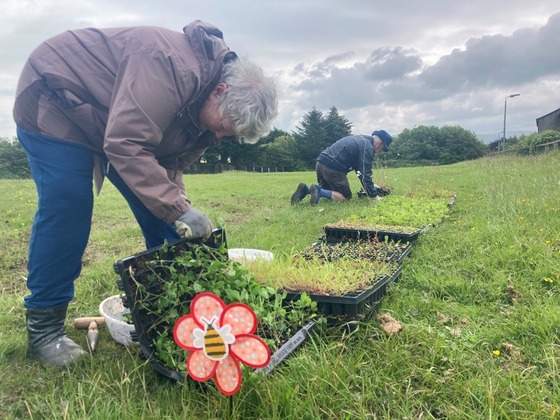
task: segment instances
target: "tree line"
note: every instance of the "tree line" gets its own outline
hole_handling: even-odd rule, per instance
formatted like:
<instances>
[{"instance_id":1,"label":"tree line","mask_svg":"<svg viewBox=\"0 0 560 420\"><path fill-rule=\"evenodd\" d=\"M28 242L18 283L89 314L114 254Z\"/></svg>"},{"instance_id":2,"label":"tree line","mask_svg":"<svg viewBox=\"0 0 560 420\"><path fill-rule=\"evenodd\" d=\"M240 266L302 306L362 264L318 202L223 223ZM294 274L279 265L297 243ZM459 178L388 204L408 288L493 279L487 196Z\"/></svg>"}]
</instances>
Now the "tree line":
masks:
<instances>
[{"instance_id":1,"label":"tree line","mask_svg":"<svg viewBox=\"0 0 560 420\"><path fill-rule=\"evenodd\" d=\"M320 152L340 138L351 135L353 124L345 117L339 114L335 106L326 113L314 108L304 114L301 121L294 131L290 133L275 127L255 144L244 144L235 139L225 139L207 151L200 161L185 172L205 172L204 167L217 167L221 169L248 170L252 168L271 168L282 171L298 171L313 170L316 159ZM498 140L487 145L480 141L473 132L458 126L420 126L404 130L400 134L392 133L394 139L389 151L379 156L385 166L391 167L437 165L442 165L480 158L488 154L503 151L524 155L538 152L538 145L560 140L560 131L550 130L525 136L507 138L504 145ZM17 139L0 138L0 178L30 178L30 172L26 156ZM384 127L372 127L372 131Z\"/></svg>"}]
</instances>

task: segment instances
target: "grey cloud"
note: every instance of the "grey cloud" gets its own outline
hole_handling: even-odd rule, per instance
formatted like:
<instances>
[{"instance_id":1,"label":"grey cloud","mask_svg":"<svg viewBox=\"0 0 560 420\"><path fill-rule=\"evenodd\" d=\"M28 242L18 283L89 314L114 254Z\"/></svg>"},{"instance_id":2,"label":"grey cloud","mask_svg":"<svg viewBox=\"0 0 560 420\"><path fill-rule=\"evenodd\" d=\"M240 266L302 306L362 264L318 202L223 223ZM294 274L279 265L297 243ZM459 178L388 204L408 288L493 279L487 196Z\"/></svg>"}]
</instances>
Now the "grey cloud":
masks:
<instances>
[{"instance_id":1,"label":"grey cloud","mask_svg":"<svg viewBox=\"0 0 560 420\"><path fill-rule=\"evenodd\" d=\"M466 44L464 50L454 50L448 55L443 57L434 65L424 71L419 77L419 81L425 84L427 89L437 89L444 88L451 92L479 89L488 86L510 86L534 80L547 75L557 74L560 68L560 56L558 52L560 48L560 14L552 15L547 24L538 30L526 29L516 31L511 36L493 35L469 40Z\"/></svg>"},{"instance_id":2,"label":"grey cloud","mask_svg":"<svg viewBox=\"0 0 560 420\"><path fill-rule=\"evenodd\" d=\"M348 51L350 52L347 52L328 57L324 60L324 64L329 65L333 65L337 63L343 62L352 58L355 56L354 52Z\"/></svg>"},{"instance_id":3,"label":"grey cloud","mask_svg":"<svg viewBox=\"0 0 560 420\"><path fill-rule=\"evenodd\" d=\"M215 0L208 2L190 2L182 0L164 0L165 6L146 0L135 0L133 9L123 3L106 0L40 0L5 0L3 23L0 33L0 63L0 134L16 132L11 117L11 102L20 69L31 50L46 38L67 29L86 26L158 25L178 30L196 18L207 21L221 28L229 46L241 56L253 60L277 79L282 108L278 128L289 129L296 125L299 117L313 106L325 110L333 106L353 120L357 129L362 124L369 129L369 121L383 118L384 125L401 128L426 121L466 121L483 113L499 131L504 95L514 91L524 94L509 110L512 128L515 123L515 112L525 104L523 124L533 128L534 118L554 110L557 104L560 35L558 0L540 0L527 7L527 0L508 0L506 7L503 0L474 0L456 3L449 9L447 0L431 0L427 2L387 2L374 5L371 0L331 0L289 0L270 2ZM465 97L476 103L489 106L480 113L466 104ZM26 8L34 13L18 13ZM514 32L515 28L530 28ZM484 119L480 125L489 125Z\"/></svg>"},{"instance_id":4,"label":"grey cloud","mask_svg":"<svg viewBox=\"0 0 560 420\"><path fill-rule=\"evenodd\" d=\"M415 78L408 77L404 79L390 82L378 86L376 91L380 100L386 103L398 103L406 101L437 101L445 98L450 95L450 91L445 87L428 89L424 86Z\"/></svg>"},{"instance_id":5,"label":"grey cloud","mask_svg":"<svg viewBox=\"0 0 560 420\"><path fill-rule=\"evenodd\" d=\"M388 80L401 78L410 73L420 69L423 63L421 58L413 55L414 51L407 51L400 47L394 48L384 47L374 51L363 65L355 65L364 67L364 74L367 79L374 80Z\"/></svg>"},{"instance_id":6,"label":"grey cloud","mask_svg":"<svg viewBox=\"0 0 560 420\"><path fill-rule=\"evenodd\" d=\"M302 81L292 86L293 89L306 94L306 103L308 106L329 107L335 105L338 107L362 106L368 95L367 88L360 79L363 79L355 68L346 69L342 69L332 66L326 67L321 64L305 71L305 79Z\"/></svg>"},{"instance_id":7,"label":"grey cloud","mask_svg":"<svg viewBox=\"0 0 560 420\"><path fill-rule=\"evenodd\" d=\"M370 103L373 96L378 102L391 103L400 103L408 101L432 102L448 98L458 93L479 91L484 89L524 85L543 77L557 74L560 67L560 56L557 52L560 48L560 13L551 16L542 28L517 30L510 36L492 35L468 39L463 49L456 49L439 59L434 65L426 67L416 51L399 47L384 47L375 49L365 61L355 63L350 67L338 67L334 59L330 58L307 68L303 66L298 67L300 77L304 76L305 80L293 86L294 90L305 93L310 104L320 107L336 106L340 109L352 109Z\"/></svg>"},{"instance_id":8,"label":"grey cloud","mask_svg":"<svg viewBox=\"0 0 560 420\"><path fill-rule=\"evenodd\" d=\"M306 69L299 64L296 68L299 76L304 75L306 79L293 86L295 90L307 93L309 101L314 104L329 106L335 104L340 107L349 108L362 106L371 102L373 96L379 97L380 88L377 83L385 81L392 81L402 79L408 74L421 68L422 60L414 55L414 51L401 48L384 47L373 51L366 61L356 63L350 67L338 67L332 64L337 61L331 57ZM347 53L336 58L347 58L351 55Z\"/></svg>"}]
</instances>

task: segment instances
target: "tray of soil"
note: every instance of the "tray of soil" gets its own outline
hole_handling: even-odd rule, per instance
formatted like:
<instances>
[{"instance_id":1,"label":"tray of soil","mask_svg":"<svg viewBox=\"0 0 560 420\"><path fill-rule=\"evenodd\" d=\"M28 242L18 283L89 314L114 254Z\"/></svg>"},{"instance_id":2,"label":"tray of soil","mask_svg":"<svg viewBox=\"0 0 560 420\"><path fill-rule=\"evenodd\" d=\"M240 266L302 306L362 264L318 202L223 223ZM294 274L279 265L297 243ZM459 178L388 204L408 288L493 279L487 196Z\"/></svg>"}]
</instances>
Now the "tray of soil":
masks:
<instances>
[{"instance_id":1,"label":"tray of soil","mask_svg":"<svg viewBox=\"0 0 560 420\"><path fill-rule=\"evenodd\" d=\"M216 228L208 242L181 240L122 259L115 263L115 271L120 277L117 284L124 292L123 302L130 310L136 333L134 338L139 344L141 356L148 359L157 372L176 381L183 381L188 378L185 363L188 354L173 341L173 327L180 317L190 312L190 304L194 296L202 292L213 292L227 304L238 302L246 303L255 310L260 324L255 333L266 341L275 357L271 360L272 366L262 372L267 373L303 343L315 325L313 319L318 317L316 306L310 298L295 300L293 307L285 307L286 295L269 286L259 284L239 262L229 261L225 231Z\"/></svg>"},{"instance_id":2,"label":"tray of soil","mask_svg":"<svg viewBox=\"0 0 560 420\"><path fill-rule=\"evenodd\" d=\"M387 239L388 240L412 243L416 241L421 233L422 229L397 226L387 226L375 225L364 223L364 224L345 222L338 222L340 223L324 225L325 241L332 243L353 240L371 240L378 237L381 240Z\"/></svg>"},{"instance_id":3,"label":"tray of soil","mask_svg":"<svg viewBox=\"0 0 560 420\"><path fill-rule=\"evenodd\" d=\"M348 240L325 242L326 241L316 242L298 254L304 258L309 260L315 258L323 258L328 261L332 261L349 256L353 258L361 258L371 260L383 260L400 262L410 254L413 244L408 242L395 241L387 239L382 240L375 236L372 240Z\"/></svg>"}]
</instances>

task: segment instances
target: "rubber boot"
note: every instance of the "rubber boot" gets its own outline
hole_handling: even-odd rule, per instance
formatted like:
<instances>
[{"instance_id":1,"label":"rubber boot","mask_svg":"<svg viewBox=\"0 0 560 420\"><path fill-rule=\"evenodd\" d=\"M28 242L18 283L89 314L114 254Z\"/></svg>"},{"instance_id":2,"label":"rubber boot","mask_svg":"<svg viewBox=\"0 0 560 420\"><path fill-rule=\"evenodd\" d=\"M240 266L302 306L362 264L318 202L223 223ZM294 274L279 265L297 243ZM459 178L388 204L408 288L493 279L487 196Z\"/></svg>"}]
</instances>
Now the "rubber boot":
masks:
<instances>
[{"instance_id":1,"label":"rubber boot","mask_svg":"<svg viewBox=\"0 0 560 420\"><path fill-rule=\"evenodd\" d=\"M28 354L44 363L59 366L65 366L73 363L88 353L66 335L64 327L67 310L67 304L52 308L45 308L27 309L26 320L29 341Z\"/></svg>"}]
</instances>

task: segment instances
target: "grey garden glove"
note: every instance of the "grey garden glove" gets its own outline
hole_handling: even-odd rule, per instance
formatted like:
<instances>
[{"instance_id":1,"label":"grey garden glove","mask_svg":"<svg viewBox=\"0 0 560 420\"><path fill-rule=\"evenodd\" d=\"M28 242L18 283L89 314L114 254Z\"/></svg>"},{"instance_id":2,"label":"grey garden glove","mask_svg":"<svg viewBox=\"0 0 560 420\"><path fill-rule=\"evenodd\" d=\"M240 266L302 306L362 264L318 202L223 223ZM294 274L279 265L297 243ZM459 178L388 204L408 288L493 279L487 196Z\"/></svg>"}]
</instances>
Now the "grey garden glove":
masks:
<instances>
[{"instance_id":1,"label":"grey garden glove","mask_svg":"<svg viewBox=\"0 0 560 420\"><path fill-rule=\"evenodd\" d=\"M187 239L196 239L201 238L206 241L211 235L213 228L212 224L205 214L191 207L191 208L181 215L174 223L174 227L180 236Z\"/></svg>"}]
</instances>

